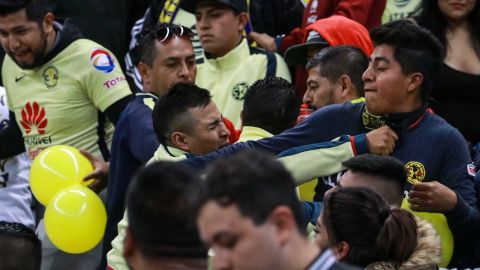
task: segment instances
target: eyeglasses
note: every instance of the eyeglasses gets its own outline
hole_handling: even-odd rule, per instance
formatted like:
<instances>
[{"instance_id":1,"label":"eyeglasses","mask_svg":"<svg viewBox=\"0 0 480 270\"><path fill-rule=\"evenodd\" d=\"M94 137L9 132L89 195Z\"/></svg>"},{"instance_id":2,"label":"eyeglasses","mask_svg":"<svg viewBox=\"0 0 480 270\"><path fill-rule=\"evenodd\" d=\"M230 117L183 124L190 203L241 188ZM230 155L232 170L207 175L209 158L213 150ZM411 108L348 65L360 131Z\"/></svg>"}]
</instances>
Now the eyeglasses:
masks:
<instances>
[{"instance_id":1,"label":"eyeglasses","mask_svg":"<svg viewBox=\"0 0 480 270\"><path fill-rule=\"evenodd\" d=\"M164 26L160 26L156 31L155 29L155 36L160 43L164 42L168 39L173 35L181 37L182 36L186 36L190 38L193 38L194 34L193 34L192 30L186 27L174 25L167 25L169 26L162 25Z\"/></svg>"}]
</instances>

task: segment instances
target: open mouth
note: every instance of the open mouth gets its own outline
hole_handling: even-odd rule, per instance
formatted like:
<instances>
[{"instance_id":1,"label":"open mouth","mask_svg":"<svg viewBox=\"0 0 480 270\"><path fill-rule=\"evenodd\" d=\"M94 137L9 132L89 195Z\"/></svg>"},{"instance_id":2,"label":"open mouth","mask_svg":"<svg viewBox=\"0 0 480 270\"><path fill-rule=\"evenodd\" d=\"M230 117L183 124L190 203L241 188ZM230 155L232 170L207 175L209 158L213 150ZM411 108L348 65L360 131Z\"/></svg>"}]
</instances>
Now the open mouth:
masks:
<instances>
[{"instance_id":1,"label":"open mouth","mask_svg":"<svg viewBox=\"0 0 480 270\"><path fill-rule=\"evenodd\" d=\"M453 3L449 4L449 6L455 9L463 9L465 6L465 4L459 3Z\"/></svg>"},{"instance_id":2,"label":"open mouth","mask_svg":"<svg viewBox=\"0 0 480 270\"><path fill-rule=\"evenodd\" d=\"M22 59L26 57L28 54L28 52L26 51L24 52L20 52L12 53L11 56L12 54L14 58L18 60L18 59Z\"/></svg>"}]
</instances>

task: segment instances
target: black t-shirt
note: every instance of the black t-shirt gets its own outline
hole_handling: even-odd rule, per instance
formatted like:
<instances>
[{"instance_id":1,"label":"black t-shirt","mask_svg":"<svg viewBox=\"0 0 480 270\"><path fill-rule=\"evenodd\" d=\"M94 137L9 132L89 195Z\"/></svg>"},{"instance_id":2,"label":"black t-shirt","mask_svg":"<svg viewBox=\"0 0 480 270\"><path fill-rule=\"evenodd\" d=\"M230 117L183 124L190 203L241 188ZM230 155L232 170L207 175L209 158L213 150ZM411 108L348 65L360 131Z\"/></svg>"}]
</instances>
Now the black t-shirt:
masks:
<instances>
[{"instance_id":1,"label":"black t-shirt","mask_svg":"<svg viewBox=\"0 0 480 270\"><path fill-rule=\"evenodd\" d=\"M474 145L480 142L480 122L477 117L480 115L480 75L475 75L462 72L454 69L443 63L439 71L432 95L436 101L433 107L434 112L443 118L462 133L464 137Z\"/></svg>"}]
</instances>

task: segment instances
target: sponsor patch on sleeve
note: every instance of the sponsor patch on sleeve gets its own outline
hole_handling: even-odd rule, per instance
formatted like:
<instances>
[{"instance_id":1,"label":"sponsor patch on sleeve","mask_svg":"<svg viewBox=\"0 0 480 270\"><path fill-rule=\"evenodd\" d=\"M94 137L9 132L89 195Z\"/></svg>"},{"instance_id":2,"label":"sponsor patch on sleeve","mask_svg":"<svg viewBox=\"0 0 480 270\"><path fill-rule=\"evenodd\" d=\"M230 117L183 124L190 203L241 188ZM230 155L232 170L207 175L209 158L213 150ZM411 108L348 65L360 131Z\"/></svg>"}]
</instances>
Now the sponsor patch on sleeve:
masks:
<instances>
[{"instance_id":1,"label":"sponsor patch on sleeve","mask_svg":"<svg viewBox=\"0 0 480 270\"><path fill-rule=\"evenodd\" d=\"M125 76L117 76L119 77L114 77L116 78L106 80L103 84L103 86L109 89L116 86L118 84L123 81L127 81L126 80Z\"/></svg>"},{"instance_id":2,"label":"sponsor patch on sleeve","mask_svg":"<svg viewBox=\"0 0 480 270\"><path fill-rule=\"evenodd\" d=\"M107 51L103 49L97 49L92 52L92 53L90 57L90 60L95 69L96 69L105 73L109 73L115 69L115 65L113 59Z\"/></svg>"}]
</instances>

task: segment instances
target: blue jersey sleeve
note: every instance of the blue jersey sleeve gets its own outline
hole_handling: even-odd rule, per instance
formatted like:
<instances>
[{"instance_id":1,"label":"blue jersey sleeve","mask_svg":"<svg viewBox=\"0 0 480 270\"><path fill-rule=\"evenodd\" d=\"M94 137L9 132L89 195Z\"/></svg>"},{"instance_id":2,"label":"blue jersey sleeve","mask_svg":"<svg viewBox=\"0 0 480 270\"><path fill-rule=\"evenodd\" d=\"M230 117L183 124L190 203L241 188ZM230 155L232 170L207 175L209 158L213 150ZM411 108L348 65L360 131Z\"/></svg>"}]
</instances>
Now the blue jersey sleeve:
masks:
<instances>
[{"instance_id":1,"label":"blue jersey sleeve","mask_svg":"<svg viewBox=\"0 0 480 270\"><path fill-rule=\"evenodd\" d=\"M449 223L455 225L465 218L463 214L456 213L456 211L464 212L461 210L462 200L465 204L465 207L472 207L472 210L476 210L477 206L477 198L474 186L473 175L469 175L468 167L471 162L469 153L463 137L456 129L452 129L446 136L446 140L443 144L444 150L444 154L442 155L443 163L442 161L443 166L441 170L441 182L453 190L462 197L455 209L446 214L448 219L450 217Z\"/></svg>"},{"instance_id":2,"label":"blue jersey sleeve","mask_svg":"<svg viewBox=\"0 0 480 270\"><path fill-rule=\"evenodd\" d=\"M184 163L189 166L196 169L200 169L204 167L209 163L221 157L225 157L230 156L244 149L253 149L268 152L275 155L291 148L310 144L328 142L342 135L357 135L364 132L358 130L357 126L362 126L358 123L360 119L343 114L345 106L352 106L351 105L334 105L328 106L316 111L307 118L300 124L275 136L255 141L249 141L228 146L203 156L190 156ZM367 149L365 140L359 140L355 147L363 153ZM358 138L363 138L361 134ZM342 124L339 125L340 120Z\"/></svg>"},{"instance_id":3,"label":"blue jersey sleeve","mask_svg":"<svg viewBox=\"0 0 480 270\"><path fill-rule=\"evenodd\" d=\"M159 144L158 140L153 128L152 115L151 117L152 111L148 106L144 105L143 106L134 111L129 118L129 125L131 137L128 141L131 150L133 154L137 160L145 162L149 160L154 154L155 150L158 148Z\"/></svg>"},{"instance_id":4,"label":"blue jersey sleeve","mask_svg":"<svg viewBox=\"0 0 480 270\"><path fill-rule=\"evenodd\" d=\"M478 208L477 194L475 188L474 177L468 172L468 167L471 163L468 150L464 138L456 129L452 129L443 145L445 151L443 156L442 181L445 185L449 186L457 195L457 203L455 208L445 213L449 227L454 237L455 247L451 265L469 266L475 259L474 250L480 251L479 235L480 233L480 215Z\"/></svg>"}]
</instances>

